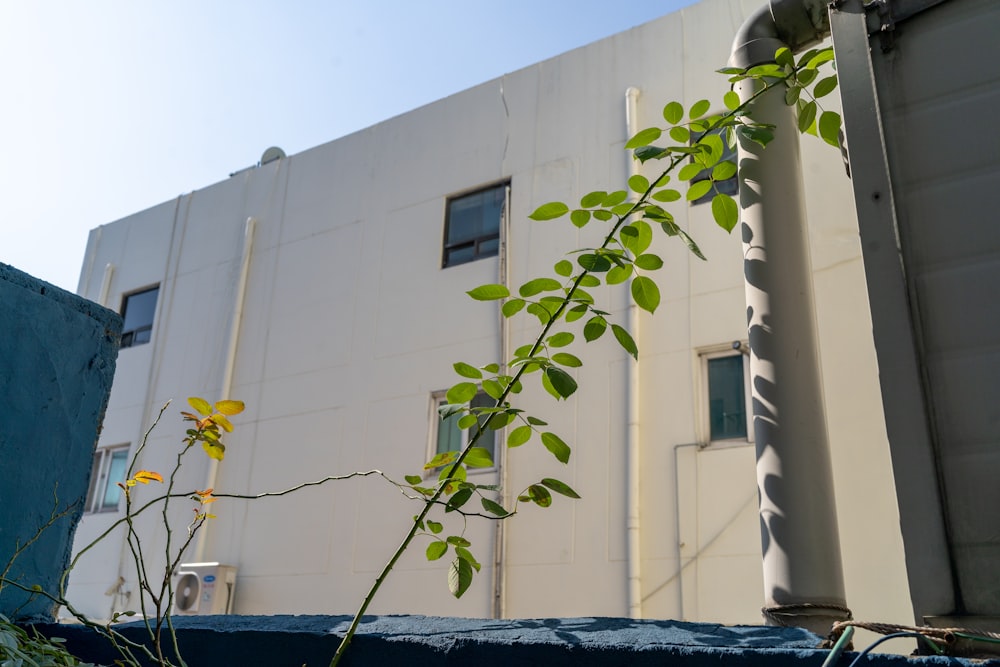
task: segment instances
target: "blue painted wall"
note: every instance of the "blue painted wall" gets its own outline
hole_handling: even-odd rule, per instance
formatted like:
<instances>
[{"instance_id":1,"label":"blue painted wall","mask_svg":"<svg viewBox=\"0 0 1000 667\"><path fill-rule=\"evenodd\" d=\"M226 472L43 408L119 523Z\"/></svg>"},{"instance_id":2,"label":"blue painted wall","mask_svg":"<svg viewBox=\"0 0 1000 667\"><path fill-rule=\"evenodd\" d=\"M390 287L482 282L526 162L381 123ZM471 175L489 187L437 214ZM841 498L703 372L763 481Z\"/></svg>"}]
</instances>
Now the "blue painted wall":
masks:
<instances>
[{"instance_id":1,"label":"blue painted wall","mask_svg":"<svg viewBox=\"0 0 1000 667\"><path fill-rule=\"evenodd\" d=\"M18 547L30 540L55 512L69 511L17 558L7 576L27 586L39 585L45 590L57 590L60 574L69 562L73 534L85 501L94 449L111 388L121 330L121 319L116 313L32 277L4 264L0 264L0 491L0 573ZM55 604L41 596L33 596L7 584L0 592L0 614L25 620L54 618Z\"/></svg>"}]
</instances>

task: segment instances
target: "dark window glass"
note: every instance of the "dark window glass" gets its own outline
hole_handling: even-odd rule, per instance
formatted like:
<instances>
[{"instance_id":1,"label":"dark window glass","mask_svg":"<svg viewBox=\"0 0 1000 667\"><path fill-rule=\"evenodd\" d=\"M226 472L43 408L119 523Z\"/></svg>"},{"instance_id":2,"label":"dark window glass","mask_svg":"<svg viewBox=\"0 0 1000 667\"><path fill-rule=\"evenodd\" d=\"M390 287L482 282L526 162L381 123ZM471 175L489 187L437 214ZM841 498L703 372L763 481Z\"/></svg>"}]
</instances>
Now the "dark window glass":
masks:
<instances>
[{"instance_id":1,"label":"dark window glass","mask_svg":"<svg viewBox=\"0 0 1000 667\"><path fill-rule=\"evenodd\" d=\"M465 447L469 440L476 432L476 425L464 431L458 428L458 422L463 414L456 414L438 422L438 428L436 450L438 454L450 451L459 451ZM485 448L493 459L496 432L492 430L486 430L476 446ZM492 407L496 402L483 392L479 392L470 402L470 407ZM490 415L484 415L479 417L479 423L483 424ZM441 400L439 406L446 402Z\"/></svg>"},{"instance_id":2,"label":"dark window glass","mask_svg":"<svg viewBox=\"0 0 1000 667\"><path fill-rule=\"evenodd\" d=\"M743 354L731 356L708 359L708 378L710 421L710 440L741 439L747 438L747 424Z\"/></svg>"},{"instance_id":3,"label":"dark window glass","mask_svg":"<svg viewBox=\"0 0 1000 667\"><path fill-rule=\"evenodd\" d=\"M122 309L123 325L121 347L125 348L150 342L153 321L158 294L158 286L150 289L124 296Z\"/></svg>"},{"instance_id":4,"label":"dark window glass","mask_svg":"<svg viewBox=\"0 0 1000 667\"><path fill-rule=\"evenodd\" d=\"M127 470L129 447L125 446L99 448L95 454L86 507L86 511L93 512L113 511L117 509L121 496L121 489L118 485L124 483Z\"/></svg>"},{"instance_id":5,"label":"dark window glass","mask_svg":"<svg viewBox=\"0 0 1000 667\"><path fill-rule=\"evenodd\" d=\"M712 162L715 153L721 151L721 161L729 161L736 162L737 156L735 149L727 144L725 131L715 130L707 134L712 135L704 142L712 149ZM727 194L731 196L736 196L738 192L738 177L734 175L732 177L714 182L714 188L701 197L693 201L693 206L711 201L716 194ZM712 176L712 169L706 169L699 174L690 181L691 185L700 181L711 180ZM692 145L698 142L703 135L698 135L692 138Z\"/></svg>"},{"instance_id":6,"label":"dark window glass","mask_svg":"<svg viewBox=\"0 0 1000 667\"><path fill-rule=\"evenodd\" d=\"M446 214L443 267L453 266L498 254L500 227L506 195L506 185L500 185L473 193L448 200Z\"/></svg>"}]
</instances>

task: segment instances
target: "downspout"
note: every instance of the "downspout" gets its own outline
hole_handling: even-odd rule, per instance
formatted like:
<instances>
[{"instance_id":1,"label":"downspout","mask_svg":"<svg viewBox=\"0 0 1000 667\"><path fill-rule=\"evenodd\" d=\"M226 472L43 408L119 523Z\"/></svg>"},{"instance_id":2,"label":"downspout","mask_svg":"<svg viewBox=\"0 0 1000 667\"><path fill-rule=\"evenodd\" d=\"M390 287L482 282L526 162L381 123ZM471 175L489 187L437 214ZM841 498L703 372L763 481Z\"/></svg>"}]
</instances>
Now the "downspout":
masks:
<instances>
[{"instance_id":1,"label":"downspout","mask_svg":"<svg viewBox=\"0 0 1000 667\"><path fill-rule=\"evenodd\" d=\"M237 352L253 245L256 219L249 216L245 223L243 244L240 265L240 270L234 302L233 312L229 328L229 333L223 377L220 393L220 399L230 399ZM208 533L211 522L204 522L199 530L192 558L194 562L204 562ZM204 489L214 489L218 475L218 460L210 458Z\"/></svg>"},{"instance_id":2,"label":"downspout","mask_svg":"<svg viewBox=\"0 0 1000 667\"><path fill-rule=\"evenodd\" d=\"M506 561L507 541L506 520L497 520L495 524L493 578L493 618L501 619L506 617ZM498 262L498 283L510 288L510 185L505 190L504 210L501 219L500 244ZM498 468L499 496L498 501L503 507L507 507L511 497L508 488L507 453L506 438L507 428L496 432L498 444L495 450L495 464ZM510 357L510 322L498 309L499 327L499 343L500 361L504 374L508 373L507 361Z\"/></svg>"},{"instance_id":3,"label":"downspout","mask_svg":"<svg viewBox=\"0 0 1000 667\"><path fill-rule=\"evenodd\" d=\"M640 381L638 361L627 358L625 366L626 372L626 396L627 422L625 462L626 471L626 501L627 601L629 618L638 619L642 617L640 514L640 449L639 430L640 414L639 407ZM628 87L625 96L627 140L638 132L637 111L637 101L641 91L635 87ZM627 330L639 346L640 331L638 308L631 296L631 279L625 283L625 298L628 305ZM638 174L639 162L634 159L627 159L627 177Z\"/></svg>"},{"instance_id":4,"label":"downspout","mask_svg":"<svg viewBox=\"0 0 1000 667\"><path fill-rule=\"evenodd\" d=\"M764 618L769 625L799 626L825 635L833 622L849 619L843 579L832 470L824 409L808 235L795 112L784 103L783 87L776 87L753 102L753 120L775 126L774 139L766 148L742 139L738 151L741 213L753 405L765 593ZM734 41L730 64L742 68L772 62L776 49L787 45L793 52L822 39L829 32L826 4L823 0L771 0L770 4L754 12L740 28ZM741 100L747 100L761 85L747 80L736 86Z\"/></svg>"}]
</instances>

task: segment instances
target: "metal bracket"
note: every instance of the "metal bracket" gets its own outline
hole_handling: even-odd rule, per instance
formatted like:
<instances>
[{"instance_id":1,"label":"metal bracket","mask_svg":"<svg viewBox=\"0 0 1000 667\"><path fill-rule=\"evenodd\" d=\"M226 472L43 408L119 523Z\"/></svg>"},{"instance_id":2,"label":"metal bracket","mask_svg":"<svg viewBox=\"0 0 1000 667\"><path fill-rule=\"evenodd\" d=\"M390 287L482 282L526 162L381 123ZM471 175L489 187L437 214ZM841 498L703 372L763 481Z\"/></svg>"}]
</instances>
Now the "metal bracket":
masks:
<instances>
[{"instance_id":1,"label":"metal bracket","mask_svg":"<svg viewBox=\"0 0 1000 667\"><path fill-rule=\"evenodd\" d=\"M869 34L879 33L882 53L887 53L894 48L894 32L896 24L891 5L891 0L872 0L863 6L869 19Z\"/></svg>"}]
</instances>

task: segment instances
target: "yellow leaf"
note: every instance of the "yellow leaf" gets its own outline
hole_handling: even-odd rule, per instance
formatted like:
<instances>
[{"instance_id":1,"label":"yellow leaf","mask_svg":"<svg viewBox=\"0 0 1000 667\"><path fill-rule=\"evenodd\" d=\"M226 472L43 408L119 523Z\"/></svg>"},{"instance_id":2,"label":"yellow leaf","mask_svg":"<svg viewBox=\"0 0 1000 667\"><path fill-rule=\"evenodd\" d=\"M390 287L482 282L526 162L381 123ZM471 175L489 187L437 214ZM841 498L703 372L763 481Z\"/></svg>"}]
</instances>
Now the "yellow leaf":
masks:
<instances>
[{"instance_id":1,"label":"yellow leaf","mask_svg":"<svg viewBox=\"0 0 1000 667\"><path fill-rule=\"evenodd\" d=\"M203 491L195 491L195 494L202 497L210 496L214 490L213 488L210 488Z\"/></svg>"},{"instance_id":2,"label":"yellow leaf","mask_svg":"<svg viewBox=\"0 0 1000 667\"><path fill-rule=\"evenodd\" d=\"M214 497L205 497L201 499L201 504L207 504L215 502L218 499Z\"/></svg>"},{"instance_id":3,"label":"yellow leaf","mask_svg":"<svg viewBox=\"0 0 1000 667\"><path fill-rule=\"evenodd\" d=\"M212 458L221 461L224 459L225 446L221 443L216 442L216 443L203 442L203 447L207 454Z\"/></svg>"},{"instance_id":4,"label":"yellow leaf","mask_svg":"<svg viewBox=\"0 0 1000 667\"><path fill-rule=\"evenodd\" d=\"M212 407L205 399L198 397L188 397L188 402L195 410L203 415L209 415L212 411Z\"/></svg>"},{"instance_id":5,"label":"yellow leaf","mask_svg":"<svg viewBox=\"0 0 1000 667\"><path fill-rule=\"evenodd\" d=\"M134 480L143 484L147 484L151 481L156 481L162 483L163 481L162 475L156 472L143 470L139 470L134 476Z\"/></svg>"},{"instance_id":6,"label":"yellow leaf","mask_svg":"<svg viewBox=\"0 0 1000 667\"><path fill-rule=\"evenodd\" d=\"M232 416L243 412L245 408L244 402L235 400L223 400L216 402L214 406L215 410L225 415Z\"/></svg>"},{"instance_id":7,"label":"yellow leaf","mask_svg":"<svg viewBox=\"0 0 1000 667\"><path fill-rule=\"evenodd\" d=\"M233 432L233 426L227 418L221 413L215 413L209 418L216 424L222 427L225 431L229 432Z\"/></svg>"}]
</instances>

